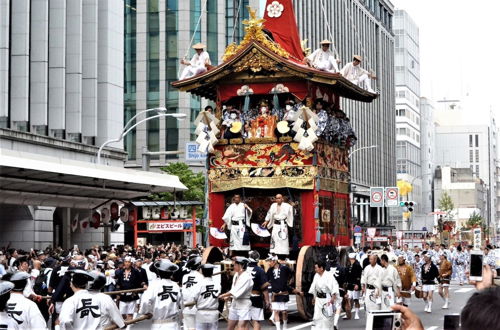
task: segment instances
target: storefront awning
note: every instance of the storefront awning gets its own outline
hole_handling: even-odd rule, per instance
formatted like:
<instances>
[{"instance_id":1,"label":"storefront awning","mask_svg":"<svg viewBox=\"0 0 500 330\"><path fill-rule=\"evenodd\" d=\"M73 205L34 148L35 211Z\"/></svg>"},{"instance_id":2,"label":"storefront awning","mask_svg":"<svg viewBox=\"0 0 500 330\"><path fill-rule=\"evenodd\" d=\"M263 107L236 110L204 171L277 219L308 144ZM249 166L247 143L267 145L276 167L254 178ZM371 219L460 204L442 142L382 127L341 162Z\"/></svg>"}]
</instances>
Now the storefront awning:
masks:
<instances>
[{"instance_id":1,"label":"storefront awning","mask_svg":"<svg viewBox=\"0 0 500 330\"><path fill-rule=\"evenodd\" d=\"M110 199L127 201L141 197L145 197L153 193L188 190L176 176L165 174L132 170L119 167L100 165L85 162L31 154L22 152L0 149L0 204L14 204L82 208L93 208Z\"/></svg>"}]
</instances>

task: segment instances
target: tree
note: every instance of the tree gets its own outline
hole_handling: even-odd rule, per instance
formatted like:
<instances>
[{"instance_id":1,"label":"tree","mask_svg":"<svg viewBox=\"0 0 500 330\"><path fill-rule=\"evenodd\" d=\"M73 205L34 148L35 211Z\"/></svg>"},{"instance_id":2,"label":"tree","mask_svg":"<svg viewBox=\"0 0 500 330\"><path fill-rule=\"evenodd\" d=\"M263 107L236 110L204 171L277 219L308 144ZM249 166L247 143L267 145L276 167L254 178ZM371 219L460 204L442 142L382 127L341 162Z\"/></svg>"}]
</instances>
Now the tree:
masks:
<instances>
[{"instance_id":1,"label":"tree","mask_svg":"<svg viewBox=\"0 0 500 330\"><path fill-rule=\"evenodd\" d=\"M160 169L168 174L179 176L180 181L189 189L185 191L180 191L175 193L176 200L195 201L205 202L205 176L201 173L194 173L186 163L172 163ZM156 199L170 201L174 200L174 194L170 192L158 194Z\"/></svg>"},{"instance_id":2,"label":"tree","mask_svg":"<svg viewBox=\"0 0 500 330\"><path fill-rule=\"evenodd\" d=\"M446 213L445 218L448 220L453 220L454 216L455 216L453 210L454 212L455 207L452 199L450 195L445 191L438 202L438 206L440 210Z\"/></svg>"},{"instance_id":3,"label":"tree","mask_svg":"<svg viewBox=\"0 0 500 330\"><path fill-rule=\"evenodd\" d=\"M466 221L466 226L469 230L470 229L478 227L482 227L484 225L483 223L483 219L481 215L475 211L470 215L470 216L467 222Z\"/></svg>"}]
</instances>

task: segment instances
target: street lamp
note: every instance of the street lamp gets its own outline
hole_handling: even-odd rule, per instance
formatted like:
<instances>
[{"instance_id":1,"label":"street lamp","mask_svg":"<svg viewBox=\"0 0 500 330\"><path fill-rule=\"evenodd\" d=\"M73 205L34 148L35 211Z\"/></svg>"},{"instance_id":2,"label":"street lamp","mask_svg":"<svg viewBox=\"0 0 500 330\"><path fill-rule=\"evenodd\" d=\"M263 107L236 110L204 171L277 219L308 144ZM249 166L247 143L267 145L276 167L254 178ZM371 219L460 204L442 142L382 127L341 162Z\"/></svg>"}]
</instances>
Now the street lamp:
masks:
<instances>
[{"instance_id":1,"label":"street lamp","mask_svg":"<svg viewBox=\"0 0 500 330\"><path fill-rule=\"evenodd\" d=\"M119 137L115 139L111 139L103 143L100 147L97 154L97 163L100 164L101 156L102 151L105 146L111 143L119 142L132 130L140 124L149 120L150 120L162 117L171 117L176 118L180 120L186 118L186 114L180 113L166 113L167 109L164 107L159 107L157 108L147 109L142 111L138 113L129 120L125 125ZM129 127L130 124L140 115L151 111L155 111L159 114L149 117L146 117L133 125Z\"/></svg>"},{"instance_id":2,"label":"street lamp","mask_svg":"<svg viewBox=\"0 0 500 330\"><path fill-rule=\"evenodd\" d=\"M361 147L352 151L348 154L348 156L350 159L352 155L357 152L361 150L369 149L373 148L377 148L379 146L377 145L373 145L369 146Z\"/></svg>"}]
</instances>

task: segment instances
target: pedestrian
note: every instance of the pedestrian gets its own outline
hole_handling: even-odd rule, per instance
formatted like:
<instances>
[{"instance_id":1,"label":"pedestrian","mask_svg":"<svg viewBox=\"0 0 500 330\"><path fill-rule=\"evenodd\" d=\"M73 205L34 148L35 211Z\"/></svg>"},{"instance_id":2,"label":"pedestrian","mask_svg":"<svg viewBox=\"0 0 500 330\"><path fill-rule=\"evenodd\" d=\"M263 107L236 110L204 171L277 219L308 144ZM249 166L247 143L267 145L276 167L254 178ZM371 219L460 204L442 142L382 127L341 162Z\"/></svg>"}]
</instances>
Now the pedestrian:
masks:
<instances>
[{"instance_id":1,"label":"pedestrian","mask_svg":"<svg viewBox=\"0 0 500 330\"><path fill-rule=\"evenodd\" d=\"M416 283L416 276L412 266L406 263L405 255L400 255L398 258L398 262L397 269L399 276L401 280L401 302L404 306L408 306L408 302L407 299L411 298L411 292L415 291Z\"/></svg>"},{"instance_id":2,"label":"pedestrian","mask_svg":"<svg viewBox=\"0 0 500 330\"><path fill-rule=\"evenodd\" d=\"M333 315L335 314L336 299L339 299L338 285L332 273L326 271L326 263L319 259L315 264L315 274L310 288L308 293L314 296L313 301L314 309L313 322L315 329L338 329L334 325Z\"/></svg>"},{"instance_id":3,"label":"pedestrian","mask_svg":"<svg viewBox=\"0 0 500 330\"><path fill-rule=\"evenodd\" d=\"M159 278L151 283L143 294L140 303L139 314L152 314L152 324L151 329L157 329L180 330L179 324L181 312L182 296L181 290L177 283L172 281L172 277L179 267L171 262L167 259L161 259L153 263L152 268Z\"/></svg>"},{"instance_id":4,"label":"pedestrian","mask_svg":"<svg viewBox=\"0 0 500 330\"><path fill-rule=\"evenodd\" d=\"M184 304L191 303L195 301L195 295L198 289L197 284L204 278L199 271L202 264L202 257L196 256L187 261L185 267L189 269L189 273L185 274L182 279L182 295ZM196 303L195 305L189 306L184 307L183 312L183 328L186 330L196 330Z\"/></svg>"},{"instance_id":5,"label":"pedestrian","mask_svg":"<svg viewBox=\"0 0 500 330\"><path fill-rule=\"evenodd\" d=\"M452 259L453 263L453 267L452 278L459 281L459 285L462 286L466 281L466 277L465 270L467 262L467 255L462 250L462 246L458 245L456 248L456 250L453 255Z\"/></svg>"},{"instance_id":6,"label":"pedestrian","mask_svg":"<svg viewBox=\"0 0 500 330\"><path fill-rule=\"evenodd\" d=\"M270 308L268 288L269 284L266 273L262 267L259 267L257 263L260 258L260 254L256 251L249 251L249 264L247 270L252 275L253 285L251 295L251 301L252 305L250 309L250 323L254 330L260 330L262 321L264 320L264 308Z\"/></svg>"},{"instance_id":7,"label":"pedestrian","mask_svg":"<svg viewBox=\"0 0 500 330\"><path fill-rule=\"evenodd\" d=\"M12 289L14 288L14 284L10 282L1 280L0 283L0 329L18 329L18 325L8 314L7 302L10 298Z\"/></svg>"},{"instance_id":8,"label":"pedestrian","mask_svg":"<svg viewBox=\"0 0 500 330\"><path fill-rule=\"evenodd\" d=\"M139 271L132 267L133 261L131 256L124 257L123 269L119 269L115 272L116 282L116 290L129 290L143 288L144 284L145 284L142 280L142 276ZM117 296L117 300L119 304L119 308L122 315L125 320L131 320L136 310L136 300L140 299L136 292L126 292L128 293L123 293Z\"/></svg>"},{"instance_id":9,"label":"pedestrian","mask_svg":"<svg viewBox=\"0 0 500 330\"><path fill-rule=\"evenodd\" d=\"M278 256L275 254L270 254L266 261L268 261L269 267L267 274L267 279L270 285L272 294L271 307L274 314L274 323L277 330L281 330L280 315L283 322L283 329L287 329L288 315L288 306L289 296L291 289L289 285L289 281L292 276L292 272L288 266L280 264L278 260Z\"/></svg>"},{"instance_id":10,"label":"pedestrian","mask_svg":"<svg viewBox=\"0 0 500 330\"><path fill-rule=\"evenodd\" d=\"M452 268L451 263L447 259L447 255L443 253L440 257L441 259L439 269L439 295L446 301L442 308L444 309L448 309L449 299L449 288L452 272Z\"/></svg>"},{"instance_id":11,"label":"pedestrian","mask_svg":"<svg viewBox=\"0 0 500 330\"><path fill-rule=\"evenodd\" d=\"M377 264L378 255L372 254L369 257L369 265L364 268L361 279L362 288L363 294L365 298L365 311L369 312L374 311L380 310L381 300L381 281L383 273L382 267Z\"/></svg>"},{"instance_id":12,"label":"pedestrian","mask_svg":"<svg viewBox=\"0 0 500 330\"><path fill-rule=\"evenodd\" d=\"M196 304L196 330L218 330L218 323L219 315L218 308L219 302L218 298L221 293L221 286L212 278L215 265L208 263L201 266L201 272L203 276L200 282L196 285L197 289L196 293L194 295L194 301Z\"/></svg>"},{"instance_id":13,"label":"pedestrian","mask_svg":"<svg viewBox=\"0 0 500 330\"><path fill-rule=\"evenodd\" d=\"M334 318L334 327L338 327L338 323L342 309L342 307L344 302L344 298L346 294L345 290L346 278L346 268L339 264L338 257L337 253L330 252L327 256L326 269L327 271L333 273L334 277L337 282L339 292L338 299L336 299L335 311Z\"/></svg>"},{"instance_id":14,"label":"pedestrian","mask_svg":"<svg viewBox=\"0 0 500 330\"><path fill-rule=\"evenodd\" d=\"M69 271L70 275L70 286L74 293L73 295L65 300L62 305L60 314L56 324L59 324L61 330L68 329L98 329L101 319L103 311L102 312L95 296L89 293L87 289L89 282L93 280L93 279L88 272L82 269L74 269Z\"/></svg>"},{"instance_id":15,"label":"pedestrian","mask_svg":"<svg viewBox=\"0 0 500 330\"><path fill-rule=\"evenodd\" d=\"M359 262L356 258L356 253L349 253L349 264L346 269L347 296L348 304L346 304L346 319L351 319L351 308L354 304L355 314L354 318L355 320L359 319L359 313L360 305L359 301L360 297L361 281L362 271L363 271Z\"/></svg>"},{"instance_id":16,"label":"pedestrian","mask_svg":"<svg viewBox=\"0 0 500 330\"><path fill-rule=\"evenodd\" d=\"M19 271L15 273L8 273L3 277L14 284L14 288L12 289L10 298L7 303L8 303L7 313L17 324L17 329L47 329L46 322L37 305L32 301L24 296L23 292L28 284L29 274L23 271Z\"/></svg>"},{"instance_id":17,"label":"pedestrian","mask_svg":"<svg viewBox=\"0 0 500 330\"><path fill-rule=\"evenodd\" d=\"M435 280L439 277L439 273L438 269L434 263L432 262L431 258L428 254L424 254L424 264L421 269L421 277L423 286L422 288L425 305L424 311L431 314L432 309L433 293L435 289Z\"/></svg>"},{"instance_id":18,"label":"pedestrian","mask_svg":"<svg viewBox=\"0 0 500 330\"><path fill-rule=\"evenodd\" d=\"M381 286L381 310L390 310L390 307L395 304L396 298L400 298L401 280L398 272L395 267L389 264L389 259L386 253L381 256L382 269Z\"/></svg>"},{"instance_id":19,"label":"pedestrian","mask_svg":"<svg viewBox=\"0 0 500 330\"><path fill-rule=\"evenodd\" d=\"M417 284L421 285L421 270L424 263L423 257L422 255L422 258L420 254L415 254L415 262L413 265L413 269L417 280ZM425 251L424 250L423 255L425 255Z\"/></svg>"},{"instance_id":20,"label":"pedestrian","mask_svg":"<svg viewBox=\"0 0 500 330\"><path fill-rule=\"evenodd\" d=\"M120 328L124 328L125 324L123 319L117 306L113 300L110 295L105 294L101 292L103 290L106 283L106 276L98 271L93 271L88 273L92 278L90 287L88 291L92 294L99 305L102 313L100 322L99 323L98 329L103 329L107 326L111 325L112 322Z\"/></svg>"},{"instance_id":21,"label":"pedestrian","mask_svg":"<svg viewBox=\"0 0 500 330\"><path fill-rule=\"evenodd\" d=\"M253 281L251 275L246 271L249 261L247 258L237 256L234 260L234 275L231 290L228 292L220 295L219 298L225 301L232 299L232 303L229 309L228 324L228 330L232 330L236 328L241 329L245 329L250 319L249 312L251 306L252 306L250 298L253 285Z\"/></svg>"}]
</instances>

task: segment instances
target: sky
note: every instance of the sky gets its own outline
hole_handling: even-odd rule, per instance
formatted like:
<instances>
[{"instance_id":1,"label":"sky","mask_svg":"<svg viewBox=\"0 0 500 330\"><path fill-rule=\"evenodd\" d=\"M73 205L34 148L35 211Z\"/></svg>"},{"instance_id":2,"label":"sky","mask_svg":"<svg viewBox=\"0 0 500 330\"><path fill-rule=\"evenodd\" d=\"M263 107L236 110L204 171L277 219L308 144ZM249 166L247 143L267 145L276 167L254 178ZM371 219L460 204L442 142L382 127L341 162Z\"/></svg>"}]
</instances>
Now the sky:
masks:
<instances>
[{"instance_id":1,"label":"sky","mask_svg":"<svg viewBox=\"0 0 500 330\"><path fill-rule=\"evenodd\" d=\"M496 118L500 120L500 66L496 64L500 55L500 0L391 0L395 7L407 11L419 27L420 41L421 94L435 101L445 99L458 99L462 101L464 111L471 114L471 119L477 121L480 116L485 120L491 110Z\"/></svg>"}]
</instances>

